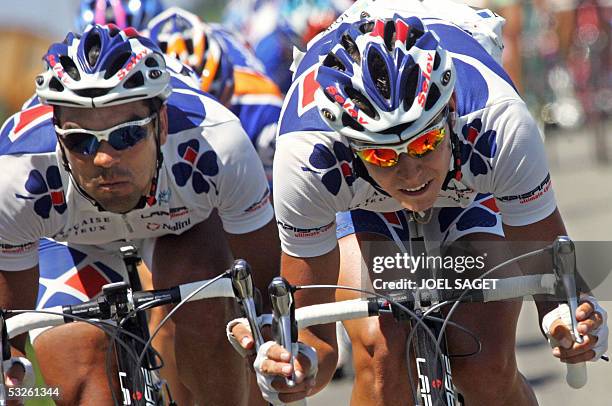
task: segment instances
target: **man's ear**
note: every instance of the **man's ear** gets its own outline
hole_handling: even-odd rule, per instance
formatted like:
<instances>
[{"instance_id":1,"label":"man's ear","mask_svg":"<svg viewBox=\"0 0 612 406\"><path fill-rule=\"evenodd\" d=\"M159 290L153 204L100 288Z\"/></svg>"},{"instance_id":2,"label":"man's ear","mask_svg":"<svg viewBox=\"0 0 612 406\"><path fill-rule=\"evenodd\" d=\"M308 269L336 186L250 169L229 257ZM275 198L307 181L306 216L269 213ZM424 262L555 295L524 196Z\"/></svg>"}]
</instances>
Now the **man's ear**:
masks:
<instances>
[{"instance_id":1,"label":"man's ear","mask_svg":"<svg viewBox=\"0 0 612 406\"><path fill-rule=\"evenodd\" d=\"M168 132L168 121L167 110L167 106L164 102L160 108L158 115L159 117L159 122L160 130L159 128L160 134L160 144L162 145L166 143Z\"/></svg>"}]
</instances>

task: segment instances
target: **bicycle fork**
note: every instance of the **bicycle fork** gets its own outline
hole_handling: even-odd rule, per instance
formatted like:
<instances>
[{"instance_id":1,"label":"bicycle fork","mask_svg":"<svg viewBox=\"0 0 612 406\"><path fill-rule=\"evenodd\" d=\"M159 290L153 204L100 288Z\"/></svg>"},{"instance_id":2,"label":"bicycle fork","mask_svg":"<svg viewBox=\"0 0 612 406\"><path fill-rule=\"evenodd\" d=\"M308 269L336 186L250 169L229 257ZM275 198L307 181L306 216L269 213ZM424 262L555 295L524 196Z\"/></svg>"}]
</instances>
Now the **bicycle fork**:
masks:
<instances>
[{"instance_id":1,"label":"bicycle fork","mask_svg":"<svg viewBox=\"0 0 612 406\"><path fill-rule=\"evenodd\" d=\"M440 344L439 351L436 343L418 322L411 320L411 328L416 329L413 348L415 356L415 363L418 381L418 392L415 400L417 405L424 406L454 406L458 405L453 383L450 361L445 336ZM425 319L423 321L428 327L433 334L437 337L440 332L440 323L430 322Z\"/></svg>"}]
</instances>

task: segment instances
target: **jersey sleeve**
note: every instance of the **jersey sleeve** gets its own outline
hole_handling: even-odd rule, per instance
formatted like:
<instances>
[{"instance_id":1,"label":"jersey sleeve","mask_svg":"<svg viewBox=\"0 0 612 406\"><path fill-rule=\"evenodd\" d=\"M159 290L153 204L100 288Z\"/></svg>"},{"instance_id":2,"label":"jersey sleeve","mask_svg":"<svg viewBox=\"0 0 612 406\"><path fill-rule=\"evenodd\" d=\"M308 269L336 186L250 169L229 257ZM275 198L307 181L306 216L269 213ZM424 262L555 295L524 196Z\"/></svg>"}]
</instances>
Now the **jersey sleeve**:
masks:
<instances>
[{"instance_id":1,"label":"jersey sleeve","mask_svg":"<svg viewBox=\"0 0 612 406\"><path fill-rule=\"evenodd\" d=\"M300 134L293 133L279 136L277 140L273 171L274 197L274 207L282 248L285 253L298 257L312 257L322 255L332 250L336 245L335 214L339 212L348 210L351 197L350 191L342 176L341 169L328 138L323 137L314 141L315 135L306 133Z\"/></svg>"},{"instance_id":2,"label":"jersey sleeve","mask_svg":"<svg viewBox=\"0 0 612 406\"><path fill-rule=\"evenodd\" d=\"M252 144L237 120L233 120L218 125L211 129L210 141L219 158L219 181L216 207L222 220L225 231L232 234L243 234L259 229L268 223L273 217L273 211L270 201L270 194L265 174L262 165Z\"/></svg>"},{"instance_id":3,"label":"jersey sleeve","mask_svg":"<svg viewBox=\"0 0 612 406\"><path fill-rule=\"evenodd\" d=\"M495 120L494 128L500 135L497 144L498 149L493 162L494 168L492 182L492 189L504 223L511 226L519 226L528 225L544 219L554 212L556 204L543 141L537 126L524 104L519 102L513 102L498 109L499 115Z\"/></svg>"},{"instance_id":4,"label":"jersey sleeve","mask_svg":"<svg viewBox=\"0 0 612 406\"><path fill-rule=\"evenodd\" d=\"M17 271L31 268L38 263L38 238L43 228L42 222L37 220L38 216L34 214L30 207L33 203L19 187L18 179L28 179L27 170L20 165L20 158L15 156L0 156L0 167L13 175L0 177L0 188L3 192L0 196L0 271Z\"/></svg>"}]
</instances>

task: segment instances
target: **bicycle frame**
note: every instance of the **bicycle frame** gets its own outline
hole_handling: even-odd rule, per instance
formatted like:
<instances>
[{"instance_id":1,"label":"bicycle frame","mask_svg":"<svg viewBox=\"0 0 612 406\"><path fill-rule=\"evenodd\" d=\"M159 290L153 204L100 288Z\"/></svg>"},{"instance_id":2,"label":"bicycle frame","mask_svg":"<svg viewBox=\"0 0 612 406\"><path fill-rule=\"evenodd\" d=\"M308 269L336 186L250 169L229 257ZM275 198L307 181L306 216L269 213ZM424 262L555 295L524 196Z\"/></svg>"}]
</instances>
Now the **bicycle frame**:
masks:
<instances>
[{"instance_id":1,"label":"bicycle frame","mask_svg":"<svg viewBox=\"0 0 612 406\"><path fill-rule=\"evenodd\" d=\"M136 364L126 348L117 344L117 340L113 340L113 344L117 366L117 371L123 405L136 406L165 406L160 378L155 378L152 372L160 367L155 362L154 356L149 351L140 366ZM137 270L140 259L136 248L132 246L125 246L120 249L123 260L126 266L129 284L122 283L106 285L103 291L110 305L121 307L126 296L132 291L140 291L142 287ZM137 312L121 324L123 329L145 341L149 339L149 332L146 314L142 312ZM139 355L144 350L144 346L132 336L119 333L118 337ZM115 322L120 323L123 317L119 314L114 318Z\"/></svg>"},{"instance_id":2,"label":"bicycle frame","mask_svg":"<svg viewBox=\"0 0 612 406\"><path fill-rule=\"evenodd\" d=\"M406 349L408 354L412 347L416 367L419 389L412 392L415 404L421 406L458 406L460 397L454 390L450 362L444 331L446 325L426 318L432 315L444 320L439 305L447 301L476 302L489 302L543 294L555 296L559 300L568 302L573 315L577 307L577 291L574 277L575 271L575 253L573 243L566 237L560 237L547 249L553 256L554 274L533 275L514 277L498 280L498 288L494 290L474 289L460 293L444 290L423 290L411 292L403 292L397 299L385 296L388 303L381 304L381 299L357 300L310 306L296 310L296 320L300 329L314 325L378 315L385 311L385 304L387 304L397 320L410 320L412 331L408 339ZM567 373L566 380L571 387L578 388L586 383L586 367L584 363L567 365ZM577 331L577 323L574 317L570 327L576 341L580 342L581 338ZM339 288L333 285L291 287L291 291L307 288ZM497 268L519 260L534 253L528 253L499 265L490 272ZM411 385L415 382L409 376ZM351 290L361 291L359 289L347 288Z\"/></svg>"},{"instance_id":3,"label":"bicycle frame","mask_svg":"<svg viewBox=\"0 0 612 406\"><path fill-rule=\"evenodd\" d=\"M169 304L180 304L174 308L179 308L181 303L209 298L240 298L244 301L250 300L237 293L230 279L230 270L211 280L188 283L171 288L152 291L132 291L126 282L105 285L99 298L75 305L57 306L40 311L36 310L12 311L7 309L6 314L17 314L8 320L7 328L2 330L2 337L8 344L8 339L37 328L52 327L72 322L76 319L85 321L97 320L91 324L101 323L106 320L122 320L131 313L137 314L148 308ZM154 357L145 357L144 349L149 347L151 339L144 339L139 334L144 331L148 332L146 325L139 324L137 318L131 317L120 326L116 342L122 341L123 345L116 345L119 379L121 387L121 403L116 399L116 404L135 406L164 405L160 392L151 372L155 365L148 362ZM142 362L136 362L134 354L135 350L141 351ZM0 383L0 405L3 403L2 390L5 386ZM11 350L7 344L2 348ZM250 273L247 283L251 283ZM4 316L4 312L0 311L0 317ZM175 405L168 395L171 405ZM125 350L124 345L130 348ZM146 345L142 344L146 340Z\"/></svg>"},{"instance_id":4,"label":"bicycle frame","mask_svg":"<svg viewBox=\"0 0 612 406\"><path fill-rule=\"evenodd\" d=\"M455 300L463 302L490 302L535 295L552 295L558 300L567 300L574 309L576 305L575 285L572 284L575 260L573 245L569 239L559 239L548 250L554 255L555 274L530 275L500 279L495 290L477 289L463 292L460 296L446 297L447 291L437 291L438 297L432 299L421 297L419 306L414 306L414 295L405 295L406 303L424 317L413 319L413 329L420 343L428 343L427 348L421 344L415 350L417 359L422 358L428 362L418 361L419 377L424 389L419 392L428 400L432 387L441 393L431 396L432 405L444 404L449 405L457 404L452 391L452 379L446 347L438 347L436 334L446 326L432 322L433 327L428 325L429 321L425 316L430 314L431 308L444 301ZM252 300L246 289L241 293L238 279L250 286L251 280L248 268L243 266L236 272L236 266L213 280L194 282L163 290L132 292L127 298L132 309L211 298L224 297L237 298L243 302ZM393 298L387 296L383 298L360 299L314 305L295 309L294 321L300 330L311 326L380 315L382 313L396 312L400 309L408 314L413 312ZM72 321L70 315L80 315L86 318L109 319L107 303L92 301L84 304L54 308L44 312L24 312L7 320L7 335L11 338L35 328L58 325ZM583 362L575 366L568 364L567 382L576 389L586 383L586 370ZM291 295L295 290L310 288L339 288L335 285L289 286ZM436 360L442 359L442 371L432 366ZM256 320L249 320L253 331L260 329ZM498 266L521 259L532 253L523 255ZM281 310L278 314L283 317L294 312L285 312ZM577 335L575 320L571 330ZM433 332L428 329L438 327ZM340 287L358 291L354 288ZM429 382L429 393L426 389Z\"/></svg>"}]
</instances>

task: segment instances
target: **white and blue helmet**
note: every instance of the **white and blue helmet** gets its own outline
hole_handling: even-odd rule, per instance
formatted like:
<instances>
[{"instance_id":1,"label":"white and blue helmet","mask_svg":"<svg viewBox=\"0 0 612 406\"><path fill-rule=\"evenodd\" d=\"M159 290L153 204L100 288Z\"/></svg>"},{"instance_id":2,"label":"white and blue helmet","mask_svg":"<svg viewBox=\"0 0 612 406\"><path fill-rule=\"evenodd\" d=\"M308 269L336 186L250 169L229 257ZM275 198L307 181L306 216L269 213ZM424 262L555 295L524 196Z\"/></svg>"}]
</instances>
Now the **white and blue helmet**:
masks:
<instances>
[{"instance_id":1,"label":"white and blue helmet","mask_svg":"<svg viewBox=\"0 0 612 406\"><path fill-rule=\"evenodd\" d=\"M52 44L43 59L46 63L47 70L36 77L36 91L41 102L48 104L87 108L93 108L117 105L156 97L165 100L171 94L170 77L162 52L152 40L142 36L132 28L121 30L113 24L105 26L89 26L82 36L69 32L63 42Z\"/></svg>"},{"instance_id":2,"label":"white and blue helmet","mask_svg":"<svg viewBox=\"0 0 612 406\"><path fill-rule=\"evenodd\" d=\"M316 79L320 86L315 95L318 108L322 117L331 128L350 139L367 143L390 144L408 140L417 135L429 126L450 101L454 87L456 75L450 55L440 44L435 34L427 29L418 17L404 18L396 15L390 19L362 20L351 24L345 29L339 29L334 40L336 44L321 62L318 68Z\"/></svg>"}]
</instances>

